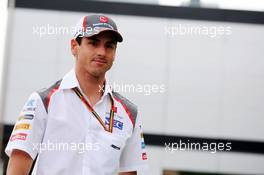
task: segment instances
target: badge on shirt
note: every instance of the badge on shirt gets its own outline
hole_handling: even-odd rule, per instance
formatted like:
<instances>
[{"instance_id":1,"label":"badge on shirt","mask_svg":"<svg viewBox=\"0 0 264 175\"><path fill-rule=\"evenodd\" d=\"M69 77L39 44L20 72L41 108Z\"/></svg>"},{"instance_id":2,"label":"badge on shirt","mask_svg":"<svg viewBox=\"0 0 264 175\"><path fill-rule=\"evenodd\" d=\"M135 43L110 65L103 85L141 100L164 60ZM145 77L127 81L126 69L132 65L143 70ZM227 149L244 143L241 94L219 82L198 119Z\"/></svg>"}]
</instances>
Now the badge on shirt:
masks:
<instances>
[{"instance_id":1,"label":"badge on shirt","mask_svg":"<svg viewBox=\"0 0 264 175\"><path fill-rule=\"evenodd\" d=\"M147 160L147 155L144 151L144 153L142 153L142 160Z\"/></svg>"},{"instance_id":2,"label":"badge on shirt","mask_svg":"<svg viewBox=\"0 0 264 175\"><path fill-rule=\"evenodd\" d=\"M142 142L141 143L141 148L144 149L145 149L145 145L144 141Z\"/></svg>"},{"instance_id":3,"label":"badge on shirt","mask_svg":"<svg viewBox=\"0 0 264 175\"><path fill-rule=\"evenodd\" d=\"M119 130L123 130L123 122L122 122L118 120L114 119L114 123L113 127L119 129ZM109 125L110 117L106 117L105 120L106 118L105 123L107 125Z\"/></svg>"},{"instance_id":4,"label":"badge on shirt","mask_svg":"<svg viewBox=\"0 0 264 175\"><path fill-rule=\"evenodd\" d=\"M117 146L112 144L111 147L117 150L120 150L120 147Z\"/></svg>"}]
</instances>

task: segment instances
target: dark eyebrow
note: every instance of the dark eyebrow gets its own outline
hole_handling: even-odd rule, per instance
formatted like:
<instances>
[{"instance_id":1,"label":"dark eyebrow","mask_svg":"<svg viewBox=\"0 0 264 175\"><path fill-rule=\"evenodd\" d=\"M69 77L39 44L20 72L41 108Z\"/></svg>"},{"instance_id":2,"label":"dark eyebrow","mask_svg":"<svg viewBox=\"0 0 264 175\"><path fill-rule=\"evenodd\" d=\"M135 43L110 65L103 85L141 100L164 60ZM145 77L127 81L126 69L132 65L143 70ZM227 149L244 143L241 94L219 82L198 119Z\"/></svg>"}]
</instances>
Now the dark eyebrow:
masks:
<instances>
[{"instance_id":1,"label":"dark eyebrow","mask_svg":"<svg viewBox=\"0 0 264 175\"><path fill-rule=\"evenodd\" d=\"M101 41L95 36L93 36L86 39L91 40L98 42Z\"/></svg>"},{"instance_id":2,"label":"dark eyebrow","mask_svg":"<svg viewBox=\"0 0 264 175\"><path fill-rule=\"evenodd\" d=\"M111 40L106 42L109 44L117 44L117 42L113 40Z\"/></svg>"},{"instance_id":3,"label":"dark eyebrow","mask_svg":"<svg viewBox=\"0 0 264 175\"><path fill-rule=\"evenodd\" d=\"M96 37L98 36L92 36L88 38L88 40L97 41L95 42L100 42L100 40ZM108 41L105 43L112 44L117 44L117 41L114 39Z\"/></svg>"}]
</instances>

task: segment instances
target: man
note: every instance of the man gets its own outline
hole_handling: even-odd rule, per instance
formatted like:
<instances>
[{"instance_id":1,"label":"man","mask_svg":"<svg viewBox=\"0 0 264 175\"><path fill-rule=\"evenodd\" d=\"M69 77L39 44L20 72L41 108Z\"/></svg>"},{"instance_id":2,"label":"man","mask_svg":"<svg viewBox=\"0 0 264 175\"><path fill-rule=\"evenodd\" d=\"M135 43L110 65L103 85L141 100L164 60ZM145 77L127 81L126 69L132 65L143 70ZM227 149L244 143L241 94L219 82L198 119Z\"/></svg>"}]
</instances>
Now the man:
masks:
<instances>
[{"instance_id":1,"label":"man","mask_svg":"<svg viewBox=\"0 0 264 175\"><path fill-rule=\"evenodd\" d=\"M114 175L118 173L121 175L136 175L138 171L145 169L147 166L147 160L144 141L141 126L140 116L135 105L119 94L113 91L106 80L105 75L107 71L111 68L115 57L117 42L122 42L123 38L117 29L116 25L113 20L106 16L102 15L91 15L81 18L77 25L77 31L74 37L71 41L71 51L75 59L75 68L52 86L32 94L25 105L14 128L8 144L5 151L10 158L7 173L9 175L27 175L31 168L33 160L37 157L32 175Z\"/></svg>"}]
</instances>

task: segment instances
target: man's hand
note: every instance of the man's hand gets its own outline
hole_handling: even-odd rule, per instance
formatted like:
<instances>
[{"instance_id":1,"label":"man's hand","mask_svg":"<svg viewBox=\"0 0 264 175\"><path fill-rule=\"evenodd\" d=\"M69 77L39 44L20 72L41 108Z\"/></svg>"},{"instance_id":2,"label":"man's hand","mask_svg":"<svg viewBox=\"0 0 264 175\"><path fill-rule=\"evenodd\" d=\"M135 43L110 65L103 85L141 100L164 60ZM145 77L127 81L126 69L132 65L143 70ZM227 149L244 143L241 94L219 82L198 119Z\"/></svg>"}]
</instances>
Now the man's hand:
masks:
<instances>
[{"instance_id":1,"label":"man's hand","mask_svg":"<svg viewBox=\"0 0 264 175\"><path fill-rule=\"evenodd\" d=\"M26 153L25 152L20 150L14 149L11 154L8 165L7 170L7 175L28 175L30 171L33 161L31 157Z\"/></svg>"},{"instance_id":2,"label":"man's hand","mask_svg":"<svg viewBox=\"0 0 264 175\"><path fill-rule=\"evenodd\" d=\"M120 175L137 175L137 172L135 171L133 172L124 172L118 174Z\"/></svg>"}]
</instances>

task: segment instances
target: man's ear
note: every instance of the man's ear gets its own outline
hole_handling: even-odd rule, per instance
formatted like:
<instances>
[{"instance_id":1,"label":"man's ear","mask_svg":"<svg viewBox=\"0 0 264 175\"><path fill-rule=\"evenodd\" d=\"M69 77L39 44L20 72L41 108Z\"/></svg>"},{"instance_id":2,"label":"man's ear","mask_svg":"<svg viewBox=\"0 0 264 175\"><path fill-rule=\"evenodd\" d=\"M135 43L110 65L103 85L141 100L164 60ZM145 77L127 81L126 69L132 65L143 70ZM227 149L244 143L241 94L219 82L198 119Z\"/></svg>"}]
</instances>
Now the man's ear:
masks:
<instances>
[{"instance_id":1,"label":"man's ear","mask_svg":"<svg viewBox=\"0 0 264 175\"><path fill-rule=\"evenodd\" d=\"M71 51L74 56L78 55L77 54L78 44L76 40L75 39L71 39Z\"/></svg>"}]
</instances>

